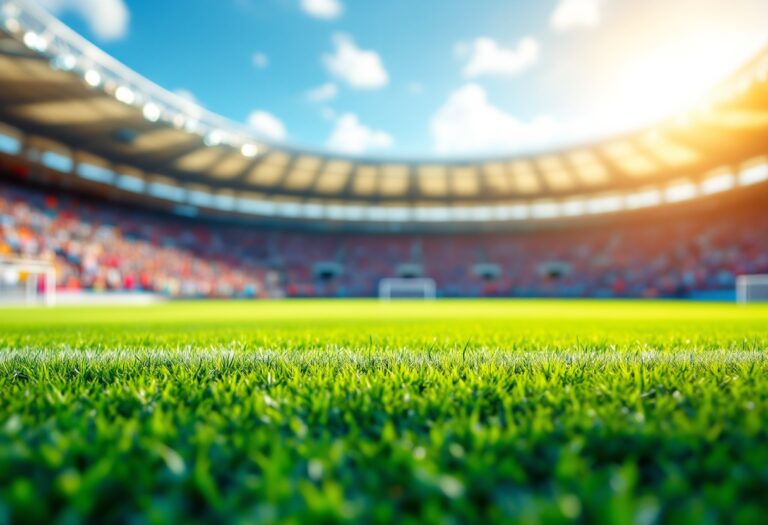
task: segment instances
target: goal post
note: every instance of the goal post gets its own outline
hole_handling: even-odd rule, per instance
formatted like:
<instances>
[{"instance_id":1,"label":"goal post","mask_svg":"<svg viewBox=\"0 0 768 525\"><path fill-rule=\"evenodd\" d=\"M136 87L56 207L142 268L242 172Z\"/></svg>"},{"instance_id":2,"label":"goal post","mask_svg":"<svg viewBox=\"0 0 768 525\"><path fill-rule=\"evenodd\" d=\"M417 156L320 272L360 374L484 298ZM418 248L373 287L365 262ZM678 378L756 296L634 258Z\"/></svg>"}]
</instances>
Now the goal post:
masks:
<instances>
[{"instance_id":1,"label":"goal post","mask_svg":"<svg viewBox=\"0 0 768 525\"><path fill-rule=\"evenodd\" d=\"M53 306L56 302L56 274L54 265L51 261L28 259L8 259L0 258L0 304L20 304Z\"/></svg>"},{"instance_id":2,"label":"goal post","mask_svg":"<svg viewBox=\"0 0 768 525\"><path fill-rule=\"evenodd\" d=\"M417 299L432 300L436 298L437 294L437 288L435 280L430 278L385 278L380 281L379 286L379 299L387 301L394 299Z\"/></svg>"},{"instance_id":3,"label":"goal post","mask_svg":"<svg viewBox=\"0 0 768 525\"><path fill-rule=\"evenodd\" d=\"M768 274L761 275L741 275L736 278L736 299L739 304L744 304L760 302L768 302Z\"/></svg>"}]
</instances>

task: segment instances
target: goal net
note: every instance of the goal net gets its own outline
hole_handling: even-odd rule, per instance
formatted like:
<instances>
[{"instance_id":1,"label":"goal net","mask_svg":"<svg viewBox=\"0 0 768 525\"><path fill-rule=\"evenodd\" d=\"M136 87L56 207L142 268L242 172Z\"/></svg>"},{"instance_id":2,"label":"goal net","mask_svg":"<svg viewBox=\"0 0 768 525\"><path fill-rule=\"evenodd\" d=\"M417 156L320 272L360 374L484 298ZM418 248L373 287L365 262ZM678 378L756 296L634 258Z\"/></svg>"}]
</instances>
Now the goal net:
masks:
<instances>
[{"instance_id":1,"label":"goal net","mask_svg":"<svg viewBox=\"0 0 768 525\"><path fill-rule=\"evenodd\" d=\"M768 302L768 274L764 275L742 275L737 277L736 284L736 288L737 302L741 304L760 302Z\"/></svg>"},{"instance_id":2,"label":"goal net","mask_svg":"<svg viewBox=\"0 0 768 525\"><path fill-rule=\"evenodd\" d=\"M379 286L379 297L381 300L404 299L435 299L437 290L436 284L434 280L429 278L385 278L380 281Z\"/></svg>"},{"instance_id":3,"label":"goal net","mask_svg":"<svg viewBox=\"0 0 768 525\"><path fill-rule=\"evenodd\" d=\"M55 268L51 262L39 260L11 259L0 258L0 304L21 304L54 306L56 299L56 285Z\"/></svg>"}]
</instances>

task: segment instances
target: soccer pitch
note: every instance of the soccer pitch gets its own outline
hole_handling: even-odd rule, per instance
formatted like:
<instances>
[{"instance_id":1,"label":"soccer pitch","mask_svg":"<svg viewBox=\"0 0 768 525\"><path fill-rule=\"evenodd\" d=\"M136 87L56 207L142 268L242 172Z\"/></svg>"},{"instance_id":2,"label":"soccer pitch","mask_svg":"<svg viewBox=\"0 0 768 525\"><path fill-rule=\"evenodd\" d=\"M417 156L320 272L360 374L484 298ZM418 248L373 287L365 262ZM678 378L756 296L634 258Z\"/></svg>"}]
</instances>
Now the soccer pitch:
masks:
<instances>
[{"instance_id":1,"label":"soccer pitch","mask_svg":"<svg viewBox=\"0 0 768 525\"><path fill-rule=\"evenodd\" d=\"M768 509L768 307L664 302L498 301L413 302L329 301L172 303L144 308L0 309L0 523L462 523L471 522L570 523L762 523Z\"/></svg>"}]
</instances>

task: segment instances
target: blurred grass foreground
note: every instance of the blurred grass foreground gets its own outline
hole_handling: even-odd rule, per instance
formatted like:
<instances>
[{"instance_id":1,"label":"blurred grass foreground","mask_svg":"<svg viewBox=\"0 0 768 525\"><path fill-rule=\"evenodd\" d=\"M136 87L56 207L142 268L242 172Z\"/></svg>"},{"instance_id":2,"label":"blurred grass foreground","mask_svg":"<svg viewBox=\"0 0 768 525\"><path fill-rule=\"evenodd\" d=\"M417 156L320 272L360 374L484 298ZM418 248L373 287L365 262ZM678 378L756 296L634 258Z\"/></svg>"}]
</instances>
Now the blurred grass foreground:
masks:
<instances>
[{"instance_id":1,"label":"blurred grass foreground","mask_svg":"<svg viewBox=\"0 0 768 525\"><path fill-rule=\"evenodd\" d=\"M713 304L643 302L537 301L436 302L310 301L245 303L173 303L145 308L3 309L0 318L0 523L132 523L466 523L470 522L569 523L760 523L768 510L768 363L766 359L768 308Z\"/></svg>"}]
</instances>

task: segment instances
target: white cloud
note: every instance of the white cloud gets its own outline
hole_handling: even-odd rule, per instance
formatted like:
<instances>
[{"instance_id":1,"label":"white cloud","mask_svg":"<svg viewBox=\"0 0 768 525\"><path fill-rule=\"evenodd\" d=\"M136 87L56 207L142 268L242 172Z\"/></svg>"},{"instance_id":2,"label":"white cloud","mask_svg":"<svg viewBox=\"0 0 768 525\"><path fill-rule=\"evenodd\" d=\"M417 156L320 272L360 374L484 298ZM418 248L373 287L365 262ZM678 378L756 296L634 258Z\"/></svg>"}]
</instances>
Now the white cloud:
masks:
<instances>
[{"instance_id":1,"label":"white cloud","mask_svg":"<svg viewBox=\"0 0 768 525\"><path fill-rule=\"evenodd\" d=\"M59 14L67 11L75 13L84 19L95 36L102 40L118 40L127 34L130 15L124 0L38 0L41 5L55 14Z\"/></svg>"},{"instance_id":2,"label":"white cloud","mask_svg":"<svg viewBox=\"0 0 768 525\"><path fill-rule=\"evenodd\" d=\"M339 0L301 0L301 7L304 12L316 18L329 20L337 18L343 13L343 6Z\"/></svg>"},{"instance_id":3,"label":"white cloud","mask_svg":"<svg viewBox=\"0 0 768 525\"><path fill-rule=\"evenodd\" d=\"M550 21L552 28L558 31L565 31L573 29L596 27L601 23L601 8L602 0L560 0L552 14Z\"/></svg>"},{"instance_id":4,"label":"white cloud","mask_svg":"<svg viewBox=\"0 0 768 525\"><path fill-rule=\"evenodd\" d=\"M345 113L338 118L334 129L327 142L328 147L336 151L349 154L361 154L374 149L384 149L390 147L394 142L392 137L388 133L381 131L372 129L362 124L356 115L351 113Z\"/></svg>"},{"instance_id":5,"label":"white cloud","mask_svg":"<svg viewBox=\"0 0 768 525\"><path fill-rule=\"evenodd\" d=\"M491 104L484 89L476 83L469 83L454 91L432 119L430 128L435 150L442 154L485 153L508 153L536 146L542 146L550 143L560 133L560 126L550 117L539 117L530 122L523 122Z\"/></svg>"},{"instance_id":6,"label":"white cloud","mask_svg":"<svg viewBox=\"0 0 768 525\"><path fill-rule=\"evenodd\" d=\"M513 49L507 49L500 47L498 43L489 37L480 37L469 43L459 43L455 50L457 56L467 60L462 72L465 78L474 78L484 75L514 75L522 72L534 65L539 57L539 44L535 39L528 37L521 39Z\"/></svg>"},{"instance_id":7,"label":"white cloud","mask_svg":"<svg viewBox=\"0 0 768 525\"><path fill-rule=\"evenodd\" d=\"M327 82L315 88L311 89L306 92L306 98L312 102L325 102L334 99L338 94L338 87L333 82Z\"/></svg>"},{"instance_id":8,"label":"white cloud","mask_svg":"<svg viewBox=\"0 0 768 525\"><path fill-rule=\"evenodd\" d=\"M256 52L252 55L251 59L253 66L259 69L265 69L269 64L269 57L265 53L261 52Z\"/></svg>"},{"instance_id":9,"label":"white cloud","mask_svg":"<svg viewBox=\"0 0 768 525\"><path fill-rule=\"evenodd\" d=\"M335 34L333 38L335 49L333 54L323 56L323 62L330 73L346 83L352 88L361 89L376 89L385 86L389 81L389 77L379 55L375 51L359 49L351 37L344 34Z\"/></svg>"},{"instance_id":10,"label":"white cloud","mask_svg":"<svg viewBox=\"0 0 768 525\"><path fill-rule=\"evenodd\" d=\"M248 118L248 123L254 131L264 138L275 141L283 141L287 136L286 128L283 122L272 114L265 111L253 111Z\"/></svg>"}]
</instances>

